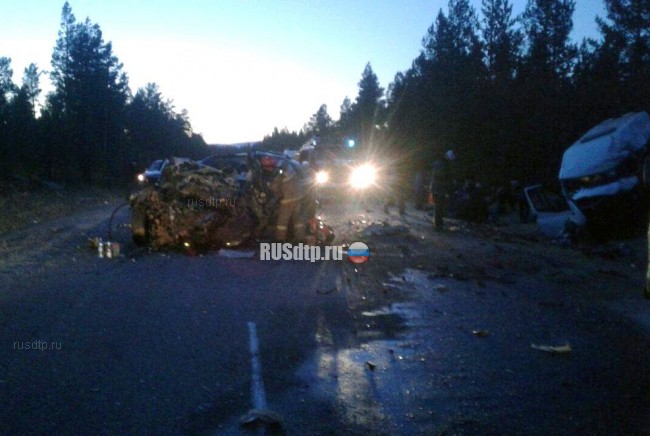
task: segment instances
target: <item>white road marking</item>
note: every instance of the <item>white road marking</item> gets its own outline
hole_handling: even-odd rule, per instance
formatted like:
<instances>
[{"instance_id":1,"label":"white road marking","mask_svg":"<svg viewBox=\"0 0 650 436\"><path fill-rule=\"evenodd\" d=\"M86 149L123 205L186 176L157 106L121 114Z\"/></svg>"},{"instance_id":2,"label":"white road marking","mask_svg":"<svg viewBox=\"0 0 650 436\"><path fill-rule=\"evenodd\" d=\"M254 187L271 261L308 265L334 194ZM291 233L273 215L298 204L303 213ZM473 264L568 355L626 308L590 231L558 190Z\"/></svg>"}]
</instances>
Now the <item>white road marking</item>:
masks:
<instances>
[{"instance_id":1,"label":"white road marking","mask_svg":"<svg viewBox=\"0 0 650 436\"><path fill-rule=\"evenodd\" d=\"M261 365L259 357L259 343L256 331L256 323L248 321L249 339L249 349L251 354L252 374L252 385L251 390L253 407L256 409L266 409L267 405L264 386L261 371Z\"/></svg>"}]
</instances>

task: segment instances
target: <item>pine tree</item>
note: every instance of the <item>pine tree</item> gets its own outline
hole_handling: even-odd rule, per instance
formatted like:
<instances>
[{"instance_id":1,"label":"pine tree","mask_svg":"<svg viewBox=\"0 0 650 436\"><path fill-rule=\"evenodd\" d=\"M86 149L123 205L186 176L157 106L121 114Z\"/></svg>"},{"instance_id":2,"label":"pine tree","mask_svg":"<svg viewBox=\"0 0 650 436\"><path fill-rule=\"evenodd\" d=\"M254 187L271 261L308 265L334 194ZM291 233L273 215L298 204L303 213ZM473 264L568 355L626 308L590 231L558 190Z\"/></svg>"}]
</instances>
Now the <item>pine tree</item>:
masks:
<instances>
[{"instance_id":1,"label":"pine tree","mask_svg":"<svg viewBox=\"0 0 650 436\"><path fill-rule=\"evenodd\" d=\"M327 111L327 104L322 104L319 108L317 112L312 115L304 130L308 134L314 136L324 136L328 134L331 128L333 123L331 118Z\"/></svg>"},{"instance_id":2,"label":"pine tree","mask_svg":"<svg viewBox=\"0 0 650 436\"><path fill-rule=\"evenodd\" d=\"M16 91L16 87L12 81L13 71L11 68L11 59L7 57L0 57L0 160L3 173L9 173L15 163L12 147L10 143L10 132L7 126L10 116L9 104Z\"/></svg>"},{"instance_id":3,"label":"pine tree","mask_svg":"<svg viewBox=\"0 0 650 436\"><path fill-rule=\"evenodd\" d=\"M489 71L491 79L499 82L503 82L514 78L516 68L523 39L521 32L515 28L516 19L512 17L512 4L507 0L483 0L482 7L484 18L483 36L486 52L487 67Z\"/></svg>"},{"instance_id":4,"label":"pine tree","mask_svg":"<svg viewBox=\"0 0 650 436\"><path fill-rule=\"evenodd\" d=\"M369 62L367 63L362 74L360 81L358 82L359 92L349 112L350 126L350 135L364 147L368 146L372 141L374 137L375 126L383 124L383 88L380 87L378 79Z\"/></svg>"},{"instance_id":5,"label":"pine tree","mask_svg":"<svg viewBox=\"0 0 650 436\"><path fill-rule=\"evenodd\" d=\"M619 72L619 77L624 85L623 110L646 110L650 109L650 38L650 2L646 0L605 0L607 19L597 17L597 24L604 38L598 52L601 65L606 62Z\"/></svg>"},{"instance_id":6,"label":"pine tree","mask_svg":"<svg viewBox=\"0 0 650 436\"><path fill-rule=\"evenodd\" d=\"M67 1L62 9L61 26L52 58L51 78L55 87L54 93L48 97L48 112L59 111L55 116L63 122L64 142L70 144L70 149L65 148L58 150L58 160L70 169L68 176L88 182L107 180L115 171L114 167L123 164L123 152L124 110L128 94L128 82L126 76L122 71L122 65L112 53L112 44L104 42L100 27L87 19L83 22L77 22Z\"/></svg>"},{"instance_id":7,"label":"pine tree","mask_svg":"<svg viewBox=\"0 0 650 436\"><path fill-rule=\"evenodd\" d=\"M573 28L572 16L575 9L575 0L529 0L522 18L528 39L527 67L531 74L565 79L569 76L576 52L576 46L570 43L570 34Z\"/></svg>"}]
</instances>

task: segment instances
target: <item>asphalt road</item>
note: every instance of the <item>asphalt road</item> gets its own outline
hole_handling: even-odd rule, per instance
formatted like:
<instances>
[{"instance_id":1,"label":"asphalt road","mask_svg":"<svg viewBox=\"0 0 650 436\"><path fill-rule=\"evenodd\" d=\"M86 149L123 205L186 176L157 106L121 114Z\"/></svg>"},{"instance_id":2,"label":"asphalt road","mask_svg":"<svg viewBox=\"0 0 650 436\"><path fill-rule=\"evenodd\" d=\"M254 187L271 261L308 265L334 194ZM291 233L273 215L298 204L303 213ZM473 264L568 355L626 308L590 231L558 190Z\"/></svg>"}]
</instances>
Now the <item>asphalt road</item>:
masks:
<instances>
[{"instance_id":1,"label":"asphalt road","mask_svg":"<svg viewBox=\"0 0 650 436\"><path fill-rule=\"evenodd\" d=\"M634 288L643 275L637 259L576 258L582 254L521 239L506 238L457 227L442 235L431 233L426 214L409 210L405 217L382 215L380 208L358 204L327 205L323 216L337 228L340 242L368 241L372 261L358 267L349 262L261 261L256 258L231 259L212 253L203 256L137 251L128 241L128 209L118 213L113 238L123 244L121 258L100 260L87 245L86 238L105 234L112 205L0 237L0 434L259 434L259 430L242 427L240 418L260 403L260 388L269 412L252 415L280 420L286 434L647 434L650 428L646 404L650 390L648 331L625 311L644 303ZM259 343L260 378L256 381L251 342L251 325ZM550 353L532 349L531 344L571 347L571 353ZM382 222L377 236L356 233L374 222Z\"/></svg>"}]
</instances>

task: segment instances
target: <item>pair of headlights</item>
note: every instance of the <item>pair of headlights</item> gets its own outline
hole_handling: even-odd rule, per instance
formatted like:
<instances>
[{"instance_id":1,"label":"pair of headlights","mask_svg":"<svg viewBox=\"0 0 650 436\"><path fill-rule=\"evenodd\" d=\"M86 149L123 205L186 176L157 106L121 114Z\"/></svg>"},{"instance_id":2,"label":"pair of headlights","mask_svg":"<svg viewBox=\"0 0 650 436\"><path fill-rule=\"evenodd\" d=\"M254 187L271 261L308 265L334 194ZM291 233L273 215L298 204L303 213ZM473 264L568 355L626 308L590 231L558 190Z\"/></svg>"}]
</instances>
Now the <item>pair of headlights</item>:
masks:
<instances>
[{"instance_id":1,"label":"pair of headlights","mask_svg":"<svg viewBox=\"0 0 650 436\"><path fill-rule=\"evenodd\" d=\"M348 184L354 189L364 189L369 187L376 183L377 177L377 170L372 164L363 164L352 169L348 179ZM327 183L330 179L330 174L325 170L321 170L316 173L315 178L316 184L321 185Z\"/></svg>"}]
</instances>

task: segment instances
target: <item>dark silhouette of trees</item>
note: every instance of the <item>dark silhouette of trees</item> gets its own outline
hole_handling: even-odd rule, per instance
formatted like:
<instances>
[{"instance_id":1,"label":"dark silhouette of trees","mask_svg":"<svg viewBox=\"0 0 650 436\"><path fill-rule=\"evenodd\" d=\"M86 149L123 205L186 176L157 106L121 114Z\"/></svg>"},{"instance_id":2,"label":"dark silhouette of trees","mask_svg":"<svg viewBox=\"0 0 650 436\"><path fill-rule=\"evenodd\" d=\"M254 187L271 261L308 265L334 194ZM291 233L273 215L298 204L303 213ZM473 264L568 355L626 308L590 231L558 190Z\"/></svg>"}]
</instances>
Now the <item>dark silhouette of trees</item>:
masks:
<instances>
[{"instance_id":1,"label":"dark silhouette of trees","mask_svg":"<svg viewBox=\"0 0 650 436\"><path fill-rule=\"evenodd\" d=\"M13 72L11 68L11 59L6 57L0 57L0 154L1 170L5 173L12 170L10 169L16 164L16 158L14 152L9 145L10 134L9 130L10 108L10 102L16 90L12 80Z\"/></svg>"},{"instance_id":2,"label":"dark silhouette of trees","mask_svg":"<svg viewBox=\"0 0 650 436\"><path fill-rule=\"evenodd\" d=\"M327 105L323 104L319 107L317 112L313 114L303 130L307 135L314 136L322 136L327 135L330 131L333 125L333 121L328 113L327 109Z\"/></svg>"},{"instance_id":3,"label":"dark silhouette of trees","mask_svg":"<svg viewBox=\"0 0 650 436\"><path fill-rule=\"evenodd\" d=\"M512 0L482 0L481 18L467 0L449 0L446 11L440 10L425 33L420 53L416 53L410 68L395 75L385 94L369 62L362 71L356 98L345 98L340 107L340 119L333 121L324 104L311 116L300 133L277 128L262 141L262 147L279 151L298 148L314 135L333 140L354 139L360 149L397 152L411 160L412 168L426 169L447 149L456 150L458 177L470 176L487 183L502 183L514 177L525 182L556 181L562 152L587 129L606 118L650 108L650 3L646 0L603 0L607 16L597 18L599 37L575 43L570 39L575 0L529 0L521 16L513 17ZM193 133L187 111L177 111L155 83L150 83L132 94L125 71L97 24L76 19L68 2L62 8L60 28L53 52L50 78L55 86L37 115L41 72L34 63L24 70L21 86L14 85L10 57L0 57L0 167L3 177L14 175L35 175L72 183L114 184L129 179L153 159L175 155L201 157L208 153L202 138Z\"/></svg>"},{"instance_id":4,"label":"dark silhouette of trees","mask_svg":"<svg viewBox=\"0 0 650 436\"><path fill-rule=\"evenodd\" d=\"M281 152L288 149L291 150L297 150L309 139L310 135L307 134L302 130L298 132L294 131L289 131L286 127L280 130L276 126L272 133L264 137L260 147L265 150Z\"/></svg>"},{"instance_id":5,"label":"dark silhouette of trees","mask_svg":"<svg viewBox=\"0 0 650 436\"><path fill-rule=\"evenodd\" d=\"M556 179L563 149L575 138L570 113L576 101L571 84L571 73L576 53L576 46L570 42L569 36L573 26L572 16L575 8L575 0L529 0L522 17L523 26L526 37L526 51L519 74L520 96L518 107L520 116L516 117L523 130L520 138L522 144L515 155L515 161L520 162L520 174L514 174L519 178L527 178L527 174L534 174L543 179Z\"/></svg>"},{"instance_id":6,"label":"dark silhouette of trees","mask_svg":"<svg viewBox=\"0 0 650 436\"><path fill-rule=\"evenodd\" d=\"M450 0L447 12L440 10L423 38L421 51L408 70L398 73L388 88L387 99L388 141L406 144L413 158L413 167L430 166L435 157L452 147L459 157L457 164L460 176L473 176L484 182L501 183L514 178L529 182L556 182L562 152L588 128L608 117L617 116L632 110L647 110L650 103L649 3L642 0L606 0L607 18L598 20L601 37L597 40L585 40L579 47L570 40L575 0L529 0L523 15L514 18L510 0L482 0L482 21L466 0Z\"/></svg>"},{"instance_id":7,"label":"dark silhouette of trees","mask_svg":"<svg viewBox=\"0 0 650 436\"><path fill-rule=\"evenodd\" d=\"M149 84L132 96L123 66L113 52L111 43L104 41L100 27L89 20L77 21L68 2L62 8L60 27L52 56L50 77L55 89L48 96L37 118L37 101L41 92L40 79L42 73L34 63L25 69L22 84L19 88L13 84L10 58L0 58L0 156L3 168L3 176L39 176L73 184L100 184L110 186L132 180L133 173L141 169L153 159L175 155L201 157L207 153L203 139L199 135L193 134L187 111L176 112L171 100L164 100L156 84Z\"/></svg>"},{"instance_id":8,"label":"dark silhouette of trees","mask_svg":"<svg viewBox=\"0 0 650 436\"><path fill-rule=\"evenodd\" d=\"M369 62L367 63L362 73L360 81L358 83L359 91L357 97L353 103L346 97L341 107L341 122L338 127L338 136L351 138L357 143L359 148L364 148L370 145L374 138L376 128L382 126L384 122L384 105L383 98L384 90L380 87L378 79Z\"/></svg>"},{"instance_id":9,"label":"dark silhouette of trees","mask_svg":"<svg viewBox=\"0 0 650 436\"><path fill-rule=\"evenodd\" d=\"M92 183L104 183L112 179L116 169L121 167L124 148L123 134L124 128L124 109L129 96L128 81L121 64L113 54L111 43L105 43L99 26L87 19L83 22L77 22L67 1L62 10L61 25L52 58L52 70L50 75L56 90L48 97L47 110L62 123L60 133L65 141L53 144L58 163L62 164L60 157L74 160L74 165L64 165L66 172L60 176L69 180L82 180Z\"/></svg>"},{"instance_id":10,"label":"dark silhouette of trees","mask_svg":"<svg viewBox=\"0 0 650 436\"><path fill-rule=\"evenodd\" d=\"M516 27L516 20L512 13L512 5L509 0L482 0L483 23L482 34L485 47L486 59L486 66L491 80L498 84L508 86L514 78L518 63L520 59L520 52L523 41L523 35Z\"/></svg>"},{"instance_id":11,"label":"dark silhouette of trees","mask_svg":"<svg viewBox=\"0 0 650 436\"><path fill-rule=\"evenodd\" d=\"M605 0L607 19L597 17L597 23L601 32L604 36L604 42L600 50L601 62L606 62L610 68L618 73L618 78L624 85L625 103L636 108L642 108L647 107L650 96L650 38L650 3L646 0Z\"/></svg>"},{"instance_id":12,"label":"dark silhouette of trees","mask_svg":"<svg viewBox=\"0 0 650 436\"><path fill-rule=\"evenodd\" d=\"M181 156L199 157L190 146L192 137L191 125L186 111L177 114L174 109L173 101L164 98L157 84L149 83L144 87L139 89L127 107L127 136L131 151L131 159L140 162L147 162L163 156Z\"/></svg>"}]
</instances>

